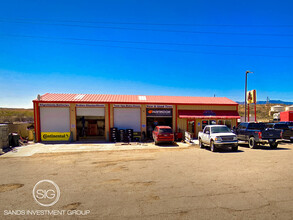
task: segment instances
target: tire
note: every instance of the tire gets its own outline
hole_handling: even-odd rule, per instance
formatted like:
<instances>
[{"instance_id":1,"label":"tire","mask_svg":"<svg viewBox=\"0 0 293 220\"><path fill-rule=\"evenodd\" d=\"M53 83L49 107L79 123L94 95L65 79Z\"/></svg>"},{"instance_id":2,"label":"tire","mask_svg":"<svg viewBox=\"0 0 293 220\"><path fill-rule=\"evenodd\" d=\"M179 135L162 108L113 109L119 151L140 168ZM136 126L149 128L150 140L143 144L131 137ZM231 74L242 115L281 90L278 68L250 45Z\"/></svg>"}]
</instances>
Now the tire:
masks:
<instances>
[{"instance_id":1,"label":"tire","mask_svg":"<svg viewBox=\"0 0 293 220\"><path fill-rule=\"evenodd\" d=\"M270 144L270 148L272 149L276 149L278 145L278 142L273 142L271 143Z\"/></svg>"},{"instance_id":2,"label":"tire","mask_svg":"<svg viewBox=\"0 0 293 220\"><path fill-rule=\"evenodd\" d=\"M290 142L293 143L293 139L291 139Z\"/></svg>"},{"instance_id":3,"label":"tire","mask_svg":"<svg viewBox=\"0 0 293 220\"><path fill-rule=\"evenodd\" d=\"M232 146L232 150L233 152L237 152L238 150L238 145L236 146Z\"/></svg>"},{"instance_id":4,"label":"tire","mask_svg":"<svg viewBox=\"0 0 293 220\"><path fill-rule=\"evenodd\" d=\"M199 141L199 146L200 148L204 148L203 144L200 138Z\"/></svg>"},{"instance_id":5,"label":"tire","mask_svg":"<svg viewBox=\"0 0 293 220\"><path fill-rule=\"evenodd\" d=\"M210 144L210 148L212 152L216 152L216 148L214 144L214 141L211 141Z\"/></svg>"},{"instance_id":6,"label":"tire","mask_svg":"<svg viewBox=\"0 0 293 220\"><path fill-rule=\"evenodd\" d=\"M249 146L251 149L255 149L257 145L257 144L254 137L250 137L249 140Z\"/></svg>"}]
</instances>

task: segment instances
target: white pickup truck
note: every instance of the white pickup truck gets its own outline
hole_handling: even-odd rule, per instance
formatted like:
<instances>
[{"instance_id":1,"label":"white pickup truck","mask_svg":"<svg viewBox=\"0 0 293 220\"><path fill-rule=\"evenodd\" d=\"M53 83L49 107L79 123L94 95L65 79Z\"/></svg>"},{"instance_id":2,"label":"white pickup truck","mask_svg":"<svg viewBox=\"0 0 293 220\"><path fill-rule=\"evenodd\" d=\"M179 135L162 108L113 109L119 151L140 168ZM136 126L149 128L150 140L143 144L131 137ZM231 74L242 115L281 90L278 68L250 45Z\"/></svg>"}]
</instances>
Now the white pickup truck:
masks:
<instances>
[{"instance_id":1,"label":"white pickup truck","mask_svg":"<svg viewBox=\"0 0 293 220\"><path fill-rule=\"evenodd\" d=\"M198 135L199 145L202 149L205 145L210 146L211 151L215 152L217 148L224 148L231 147L233 152L234 151L238 151L238 140L236 135L225 125L208 125L204 128L203 132L199 132Z\"/></svg>"}]
</instances>

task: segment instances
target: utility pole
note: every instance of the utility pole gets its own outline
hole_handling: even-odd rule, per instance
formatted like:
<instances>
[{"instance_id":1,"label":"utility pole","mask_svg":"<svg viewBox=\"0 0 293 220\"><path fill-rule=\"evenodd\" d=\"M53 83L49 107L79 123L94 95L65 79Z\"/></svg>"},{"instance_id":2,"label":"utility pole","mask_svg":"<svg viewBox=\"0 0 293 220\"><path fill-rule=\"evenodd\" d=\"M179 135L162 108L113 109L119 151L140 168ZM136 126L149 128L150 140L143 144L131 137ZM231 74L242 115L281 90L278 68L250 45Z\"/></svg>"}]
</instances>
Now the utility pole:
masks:
<instances>
[{"instance_id":1,"label":"utility pole","mask_svg":"<svg viewBox=\"0 0 293 220\"><path fill-rule=\"evenodd\" d=\"M245 84L245 123L247 119L246 117L247 115L247 74L250 73L254 73L250 71L246 71ZM249 118L249 115L248 116Z\"/></svg>"}]
</instances>

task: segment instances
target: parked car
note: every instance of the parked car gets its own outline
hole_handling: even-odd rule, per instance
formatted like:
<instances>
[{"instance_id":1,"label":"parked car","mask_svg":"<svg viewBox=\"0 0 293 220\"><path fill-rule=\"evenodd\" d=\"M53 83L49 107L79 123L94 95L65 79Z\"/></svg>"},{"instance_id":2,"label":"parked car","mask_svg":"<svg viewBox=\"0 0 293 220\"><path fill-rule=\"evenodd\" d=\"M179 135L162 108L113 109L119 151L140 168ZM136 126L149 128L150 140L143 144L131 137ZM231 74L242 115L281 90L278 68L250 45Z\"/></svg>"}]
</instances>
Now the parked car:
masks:
<instances>
[{"instance_id":1,"label":"parked car","mask_svg":"<svg viewBox=\"0 0 293 220\"><path fill-rule=\"evenodd\" d=\"M293 142L293 129L290 129L287 124L283 123L269 123L265 125L267 126L265 127L277 130L280 130L281 131L281 135L282 139L287 140L291 140L289 141Z\"/></svg>"},{"instance_id":2,"label":"parked car","mask_svg":"<svg viewBox=\"0 0 293 220\"><path fill-rule=\"evenodd\" d=\"M277 123L284 124L288 125L289 128L293 129L293 122L291 121L281 121Z\"/></svg>"},{"instance_id":3,"label":"parked car","mask_svg":"<svg viewBox=\"0 0 293 220\"><path fill-rule=\"evenodd\" d=\"M155 143L156 144L165 142L169 142L173 143L174 141L174 136L172 128L168 126L156 126L152 134L153 135L153 139Z\"/></svg>"},{"instance_id":4,"label":"parked car","mask_svg":"<svg viewBox=\"0 0 293 220\"><path fill-rule=\"evenodd\" d=\"M215 152L217 148L224 148L231 147L233 152L238 150L238 143L237 136L233 133L231 131L226 125L206 125L203 131L198 133L199 144L200 148L203 148L206 144L206 146L210 146L211 152Z\"/></svg>"},{"instance_id":5,"label":"parked car","mask_svg":"<svg viewBox=\"0 0 293 220\"><path fill-rule=\"evenodd\" d=\"M278 141L282 140L281 139L281 130L267 129L265 123L248 122L244 122L237 125L239 126L232 131L237 135L238 140L248 142L250 148L255 148L259 144L269 144L271 148L277 148L278 144Z\"/></svg>"}]
</instances>

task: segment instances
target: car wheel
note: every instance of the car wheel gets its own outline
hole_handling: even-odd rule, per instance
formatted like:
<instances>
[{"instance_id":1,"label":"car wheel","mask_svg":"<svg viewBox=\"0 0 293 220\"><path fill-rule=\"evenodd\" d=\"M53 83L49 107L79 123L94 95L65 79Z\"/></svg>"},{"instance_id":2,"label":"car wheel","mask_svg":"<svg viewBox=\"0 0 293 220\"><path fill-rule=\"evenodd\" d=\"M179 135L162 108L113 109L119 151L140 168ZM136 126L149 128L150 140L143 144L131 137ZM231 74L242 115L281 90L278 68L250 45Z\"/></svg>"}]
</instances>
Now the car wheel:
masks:
<instances>
[{"instance_id":1,"label":"car wheel","mask_svg":"<svg viewBox=\"0 0 293 220\"><path fill-rule=\"evenodd\" d=\"M202 148L204 147L201 139L199 139L199 147Z\"/></svg>"},{"instance_id":2,"label":"car wheel","mask_svg":"<svg viewBox=\"0 0 293 220\"><path fill-rule=\"evenodd\" d=\"M256 148L257 144L254 137L250 137L249 140L249 147L252 149Z\"/></svg>"},{"instance_id":3,"label":"car wheel","mask_svg":"<svg viewBox=\"0 0 293 220\"><path fill-rule=\"evenodd\" d=\"M236 146L232 146L232 150L233 152L237 152L238 150L238 145Z\"/></svg>"},{"instance_id":4,"label":"car wheel","mask_svg":"<svg viewBox=\"0 0 293 220\"><path fill-rule=\"evenodd\" d=\"M212 152L216 152L216 148L214 144L214 141L211 141L210 143L210 147Z\"/></svg>"},{"instance_id":5,"label":"car wheel","mask_svg":"<svg viewBox=\"0 0 293 220\"><path fill-rule=\"evenodd\" d=\"M278 142L273 142L271 143L270 144L270 148L272 149L276 149L278 145Z\"/></svg>"}]
</instances>

